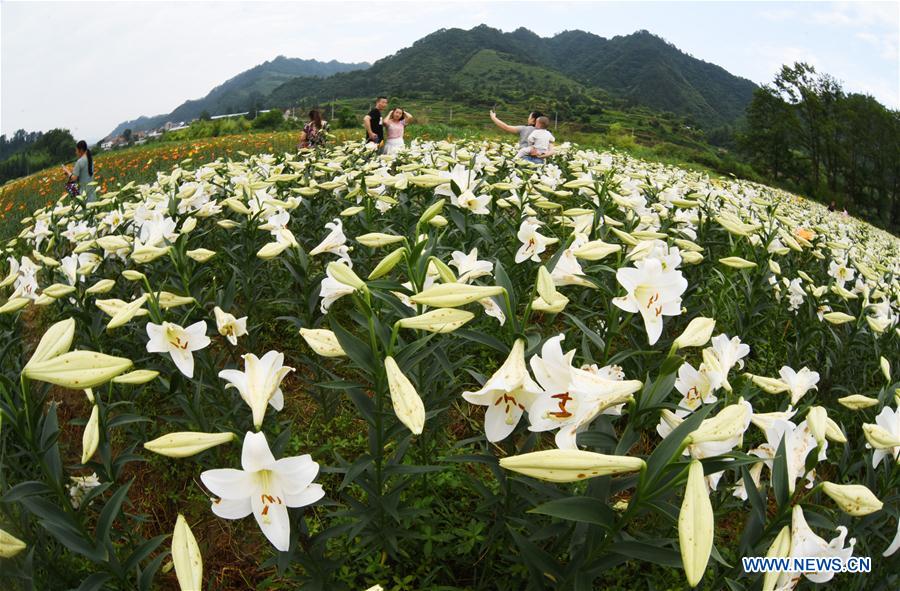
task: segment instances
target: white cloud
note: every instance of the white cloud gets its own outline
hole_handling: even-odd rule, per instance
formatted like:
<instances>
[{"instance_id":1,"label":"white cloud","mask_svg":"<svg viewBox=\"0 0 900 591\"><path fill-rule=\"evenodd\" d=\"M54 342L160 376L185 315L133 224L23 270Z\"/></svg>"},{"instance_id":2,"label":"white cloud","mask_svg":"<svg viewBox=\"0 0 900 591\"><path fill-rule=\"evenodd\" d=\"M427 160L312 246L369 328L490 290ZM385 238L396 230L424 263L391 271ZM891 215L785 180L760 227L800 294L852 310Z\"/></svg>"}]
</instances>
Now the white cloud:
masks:
<instances>
[{"instance_id":1,"label":"white cloud","mask_svg":"<svg viewBox=\"0 0 900 591\"><path fill-rule=\"evenodd\" d=\"M886 60L896 62L900 57L900 51L898 51L898 43L896 36L888 35L878 35L874 33L864 31L856 33L857 38L875 47L879 52L880 57Z\"/></svg>"},{"instance_id":2,"label":"white cloud","mask_svg":"<svg viewBox=\"0 0 900 591\"><path fill-rule=\"evenodd\" d=\"M819 10L813 13L813 21L819 24L855 28L873 26L884 26L896 29L900 19L900 2L840 2L832 4L827 10Z\"/></svg>"},{"instance_id":3,"label":"white cloud","mask_svg":"<svg viewBox=\"0 0 900 591\"><path fill-rule=\"evenodd\" d=\"M759 16L766 20L774 22L782 22L794 19L796 16L796 10L789 8L768 8L759 12Z\"/></svg>"}]
</instances>

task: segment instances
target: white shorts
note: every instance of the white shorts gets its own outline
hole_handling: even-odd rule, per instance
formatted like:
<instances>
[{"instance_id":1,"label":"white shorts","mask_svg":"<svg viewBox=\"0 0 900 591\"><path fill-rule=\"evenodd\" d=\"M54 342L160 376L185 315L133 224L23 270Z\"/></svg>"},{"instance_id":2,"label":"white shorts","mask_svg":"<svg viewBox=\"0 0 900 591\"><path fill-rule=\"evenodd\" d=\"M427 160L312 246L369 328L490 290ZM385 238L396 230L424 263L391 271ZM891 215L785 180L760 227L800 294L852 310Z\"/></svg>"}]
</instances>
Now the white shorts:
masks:
<instances>
[{"instance_id":1,"label":"white shorts","mask_svg":"<svg viewBox=\"0 0 900 591\"><path fill-rule=\"evenodd\" d=\"M383 149L383 153L390 155L396 154L402 150L405 146L403 138L394 138L390 139L386 139L384 145Z\"/></svg>"}]
</instances>

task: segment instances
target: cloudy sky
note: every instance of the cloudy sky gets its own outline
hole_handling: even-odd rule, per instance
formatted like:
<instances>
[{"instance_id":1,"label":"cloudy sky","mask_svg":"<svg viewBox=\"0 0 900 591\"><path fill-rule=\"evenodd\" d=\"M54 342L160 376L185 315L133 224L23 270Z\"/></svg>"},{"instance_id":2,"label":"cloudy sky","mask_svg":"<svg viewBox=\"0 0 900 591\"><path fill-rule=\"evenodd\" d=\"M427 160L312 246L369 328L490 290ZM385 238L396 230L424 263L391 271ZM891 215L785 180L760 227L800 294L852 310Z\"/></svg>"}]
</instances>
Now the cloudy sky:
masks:
<instances>
[{"instance_id":1,"label":"cloudy sky","mask_svg":"<svg viewBox=\"0 0 900 591\"><path fill-rule=\"evenodd\" d=\"M375 61L440 28L469 27L484 23L508 32L524 25L544 37L569 29L586 30L605 37L628 34L642 28L661 36L687 53L759 83L770 82L782 63L804 60L843 81L845 90L870 94L891 108L900 108L900 2L459 2L274 3L270 2L15 2L0 0L0 132L10 134L20 128L34 131L66 126L79 138L97 141L121 121L170 111L186 99L198 98L231 76L280 54L292 57L347 61Z\"/></svg>"}]
</instances>

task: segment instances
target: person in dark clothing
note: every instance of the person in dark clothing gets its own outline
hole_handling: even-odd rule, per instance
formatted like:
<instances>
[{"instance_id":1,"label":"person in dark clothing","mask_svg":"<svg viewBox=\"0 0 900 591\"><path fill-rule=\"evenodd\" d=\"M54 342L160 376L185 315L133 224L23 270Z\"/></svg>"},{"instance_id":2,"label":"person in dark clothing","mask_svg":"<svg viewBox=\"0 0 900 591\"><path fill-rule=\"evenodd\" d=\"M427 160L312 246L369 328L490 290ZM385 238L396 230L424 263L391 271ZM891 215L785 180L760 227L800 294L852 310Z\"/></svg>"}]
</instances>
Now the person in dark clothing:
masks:
<instances>
[{"instance_id":1,"label":"person in dark clothing","mask_svg":"<svg viewBox=\"0 0 900 591\"><path fill-rule=\"evenodd\" d=\"M364 118L364 125L366 132L366 142L378 145L383 141L384 134L382 120L382 110L386 108L388 102L386 97L381 96L377 98L374 106Z\"/></svg>"}]
</instances>

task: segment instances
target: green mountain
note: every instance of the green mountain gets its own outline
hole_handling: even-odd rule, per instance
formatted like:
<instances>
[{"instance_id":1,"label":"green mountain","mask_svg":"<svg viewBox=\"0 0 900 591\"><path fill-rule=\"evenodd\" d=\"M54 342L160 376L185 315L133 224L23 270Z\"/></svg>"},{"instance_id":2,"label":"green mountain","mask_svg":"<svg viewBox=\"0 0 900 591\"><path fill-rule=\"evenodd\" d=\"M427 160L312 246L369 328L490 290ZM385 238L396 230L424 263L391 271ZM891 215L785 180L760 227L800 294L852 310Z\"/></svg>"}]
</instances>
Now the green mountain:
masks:
<instances>
[{"instance_id":1,"label":"green mountain","mask_svg":"<svg viewBox=\"0 0 900 591\"><path fill-rule=\"evenodd\" d=\"M733 124L742 116L756 87L753 82L734 76L722 68L686 54L664 40L645 31L607 39L581 31L568 31L545 39L524 28L507 33L482 25L469 30L442 29L375 63L369 69L340 74L324 79L297 78L286 82L269 95L266 105L284 107L310 99L368 97L381 93L413 98L449 98L490 104L506 96L541 97L544 103L560 103L563 109L605 98L689 117L697 126L710 127Z\"/></svg>"},{"instance_id":2,"label":"green mountain","mask_svg":"<svg viewBox=\"0 0 900 591\"><path fill-rule=\"evenodd\" d=\"M283 108L338 99L373 98L380 93L410 99L446 99L482 107L500 103L527 103L543 109L558 111L561 117L584 121L608 108L645 107L656 112L669 112L687 119L691 125L708 129L734 125L743 115L756 87L753 82L734 76L719 66L694 58L646 30L608 39L582 31L567 31L545 39L524 28L508 33L483 25L469 29L441 29L372 64L346 64L280 57L235 76L201 99L185 102L171 113L122 123L113 132L114 136L129 127L134 130L155 128L167 121L190 121L205 111L213 115L265 107Z\"/></svg>"},{"instance_id":3,"label":"green mountain","mask_svg":"<svg viewBox=\"0 0 900 591\"><path fill-rule=\"evenodd\" d=\"M245 111L262 105L269 94L284 83L298 77L327 77L339 72L346 72L367 68L369 63L343 63L335 61L324 62L279 56L274 59L254 67L239 74L213 89L203 98L184 102L170 113L141 118L121 123L108 135L113 136L121 134L127 127L135 131L157 128L169 121L189 121L199 117L204 111L212 115Z\"/></svg>"}]
</instances>

